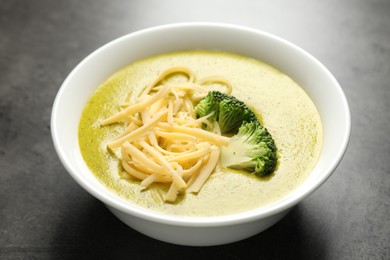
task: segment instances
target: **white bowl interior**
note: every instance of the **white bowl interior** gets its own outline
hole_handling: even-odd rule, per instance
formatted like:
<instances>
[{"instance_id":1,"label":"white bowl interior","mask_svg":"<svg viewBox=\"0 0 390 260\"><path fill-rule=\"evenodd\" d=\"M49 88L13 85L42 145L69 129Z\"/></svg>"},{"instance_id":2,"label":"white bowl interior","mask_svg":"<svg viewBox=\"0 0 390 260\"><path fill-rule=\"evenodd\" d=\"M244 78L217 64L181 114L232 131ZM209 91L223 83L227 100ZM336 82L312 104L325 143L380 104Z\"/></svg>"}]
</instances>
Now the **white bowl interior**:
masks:
<instances>
[{"instance_id":1,"label":"white bowl interior","mask_svg":"<svg viewBox=\"0 0 390 260\"><path fill-rule=\"evenodd\" d=\"M222 225L230 223L237 223L269 216L290 208L316 189L330 176L340 161L344 153L348 142L350 130L350 115L348 105L344 94L336 80L324 66L309 54L292 44L284 40L266 33L231 25L198 23L194 24L168 25L149 29L125 36L107 44L90 55L79 64L70 74L64 82L59 91L53 106L51 127L54 144L62 162L68 171L76 181L90 193L112 207L129 214L156 221L184 225ZM235 215L210 218L186 218L164 215L150 211L124 201L109 191L93 177L83 160L79 149L77 134L80 117L84 106L89 97L102 82L116 71L137 60L154 55L173 51L193 49L222 50L248 56L265 62L275 67L291 77L307 92L314 102L320 114L323 126L323 146L320 158L312 173L305 182L285 198L278 202L263 208Z\"/></svg>"}]
</instances>

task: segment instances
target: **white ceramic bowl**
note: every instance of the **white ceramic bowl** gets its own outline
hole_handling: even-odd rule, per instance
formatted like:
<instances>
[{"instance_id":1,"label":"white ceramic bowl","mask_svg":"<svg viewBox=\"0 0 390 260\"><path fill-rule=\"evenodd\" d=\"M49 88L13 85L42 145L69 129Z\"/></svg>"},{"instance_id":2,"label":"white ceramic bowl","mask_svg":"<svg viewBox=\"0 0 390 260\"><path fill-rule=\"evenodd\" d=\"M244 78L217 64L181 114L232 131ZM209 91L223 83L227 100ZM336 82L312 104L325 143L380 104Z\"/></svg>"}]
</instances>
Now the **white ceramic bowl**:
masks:
<instances>
[{"instance_id":1,"label":"white ceramic bowl","mask_svg":"<svg viewBox=\"0 0 390 260\"><path fill-rule=\"evenodd\" d=\"M350 114L348 104L343 91L334 77L320 62L303 50L289 42L268 33L234 25L207 23L186 23L155 27L126 35L103 46L88 56L71 72L62 85L56 97L53 107L51 121L52 136L56 150L63 165L74 179L86 190L101 201L122 221L134 229L151 237L168 242L185 245L216 245L237 241L254 235L268 228L287 214L290 209L323 184L337 167L346 149L350 133ZM320 114L323 126L323 146L319 160L308 179L285 198L271 205L235 215L212 217L187 217L164 215L124 201L106 189L91 173L84 162L79 149L77 132L81 113L86 102L93 91L108 77L128 64L143 58L162 53L192 49L221 50L236 53L263 61L277 68L295 80L308 94L314 102Z\"/></svg>"}]
</instances>

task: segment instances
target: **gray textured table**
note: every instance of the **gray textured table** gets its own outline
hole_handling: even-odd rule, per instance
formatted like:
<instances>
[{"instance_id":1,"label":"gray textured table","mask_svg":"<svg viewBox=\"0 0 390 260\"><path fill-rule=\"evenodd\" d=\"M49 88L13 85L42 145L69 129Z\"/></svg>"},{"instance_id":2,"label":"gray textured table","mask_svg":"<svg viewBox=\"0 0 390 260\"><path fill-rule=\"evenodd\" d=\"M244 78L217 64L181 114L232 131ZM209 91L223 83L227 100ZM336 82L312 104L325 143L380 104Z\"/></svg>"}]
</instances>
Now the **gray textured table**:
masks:
<instances>
[{"instance_id":1,"label":"gray textured table","mask_svg":"<svg viewBox=\"0 0 390 260\"><path fill-rule=\"evenodd\" d=\"M48 258L53 259L102 258L165 259L209 258L226 259L354 259L390 259L390 8L390 0L356 1L246 1L242 0L152 1L32 1L0 0L0 259ZM296 207L279 223L263 233L243 241L223 246L209 247L188 247L172 245L154 240L140 234L121 223L99 202L77 185L61 165L52 145L49 123L52 103L62 82L73 67L90 52L109 41L124 34L155 25L187 21L208 21L233 23L267 31L283 37L302 47L314 55L332 71L341 84L349 101L352 114L352 132L349 148L339 168L326 184Z\"/></svg>"}]
</instances>

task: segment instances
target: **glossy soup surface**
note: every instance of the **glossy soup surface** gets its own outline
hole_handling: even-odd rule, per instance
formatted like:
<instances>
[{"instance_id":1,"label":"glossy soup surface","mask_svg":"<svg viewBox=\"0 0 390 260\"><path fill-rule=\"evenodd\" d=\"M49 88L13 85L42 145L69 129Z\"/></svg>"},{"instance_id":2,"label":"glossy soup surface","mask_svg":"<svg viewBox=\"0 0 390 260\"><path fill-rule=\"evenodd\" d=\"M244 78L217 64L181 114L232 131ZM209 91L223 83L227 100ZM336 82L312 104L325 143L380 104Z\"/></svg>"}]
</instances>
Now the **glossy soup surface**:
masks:
<instances>
[{"instance_id":1,"label":"glossy soup surface","mask_svg":"<svg viewBox=\"0 0 390 260\"><path fill-rule=\"evenodd\" d=\"M119 196L133 203L169 214L192 216L204 216L233 214L263 206L281 199L305 180L317 161L322 143L322 128L319 115L313 103L304 91L286 75L264 63L249 58L222 52L188 51L161 55L138 61L117 72L105 81L91 96L82 115L79 127L79 141L81 152L86 163L95 176L107 187ZM120 124L101 127L99 122L120 110L120 104L129 99L134 102L139 93L163 71L172 66L185 66L192 70L198 79L218 75L229 80L234 86L232 94L255 110L263 124L273 136L278 149L278 166L274 174L264 178L259 178L252 175L218 167L197 195L189 194L182 196L174 203L164 203L162 195L168 190L166 186L153 184L148 190L140 191L139 182L126 178L118 159L119 154L110 152L106 148L107 142L115 137L124 128ZM179 75L170 80L181 80Z\"/></svg>"}]
</instances>

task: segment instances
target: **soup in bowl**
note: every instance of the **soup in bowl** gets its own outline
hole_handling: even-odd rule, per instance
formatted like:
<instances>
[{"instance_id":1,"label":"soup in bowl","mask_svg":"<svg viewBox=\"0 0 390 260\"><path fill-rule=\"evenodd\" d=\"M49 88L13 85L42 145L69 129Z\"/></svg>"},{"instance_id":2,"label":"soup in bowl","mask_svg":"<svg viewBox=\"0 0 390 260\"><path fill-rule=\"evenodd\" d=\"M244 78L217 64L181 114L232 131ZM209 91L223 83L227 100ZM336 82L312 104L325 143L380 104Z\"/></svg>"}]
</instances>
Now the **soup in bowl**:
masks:
<instances>
[{"instance_id":1,"label":"soup in bowl","mask_svg":"<svg viewBox=\"0 0 390 260\"><path fill-rule=\"evenodd\" d=\"M104 203L118 218L131 227L151 237L168 242L186 245L215 245L237 241L261 232L281 219L294 206L325 182L338 165L346 149L350 128L350 117L347 101L337 81L321 63L300 48L282 39L264 32L232 25L203 23L188 23L156 27L126 35L103 46L84 59L69 75L61 87L54 103L51 123L53 140L61 161L72 177L86 190ZM249 141L247 128L254 137Z\"/></svg>"}]
</instances>

